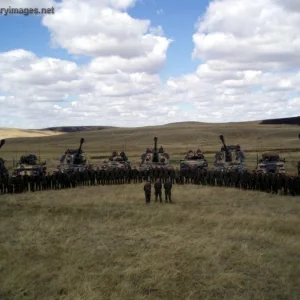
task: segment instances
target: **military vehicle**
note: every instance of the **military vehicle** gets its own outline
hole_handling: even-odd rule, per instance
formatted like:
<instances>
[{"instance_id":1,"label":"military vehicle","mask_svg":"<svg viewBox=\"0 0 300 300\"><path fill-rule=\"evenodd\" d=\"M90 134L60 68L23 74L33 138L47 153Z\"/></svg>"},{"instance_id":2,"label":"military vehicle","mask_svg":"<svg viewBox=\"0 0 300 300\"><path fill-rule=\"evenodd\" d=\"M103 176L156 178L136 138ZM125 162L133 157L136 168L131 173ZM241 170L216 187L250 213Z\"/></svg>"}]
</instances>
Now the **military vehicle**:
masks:
<instances>
[{"instance_id":1,"label":"military vehicle","mask_svg":"<svg viewBox=\"0 0 300 300\"><path fill-rule=\"evenodd\" d=\"M110 156L108 161L103 161L102 166L103 167L106 169L130 169L131 167L131 165L129 161L128 162L128 158L126 155L123 151L118 154L117 151L113 151L111 156Z\"/></svg>"},{"instance_id":2,"label":"military vehicle","mask_svg":"<svg viewBox=\"0 0 300 300\"><path fill-rule=\"evenodd\" d=\"M239 172L246 172L247 170L245 163L245 157L244 153L239 145L232 145L228 146L225 144L225 140L223 135L220 135L219 137L223 145L221 148L221 151L217 152L215 156L214 169L221 170L221 171L230 170L235 170Z\"/></svg>"},{"instance_id":3,"label":"military vehicle","mask_svg":"<svg viewBox=\"0 0 300 300\"><path fill-rule=\"evenodd\" d=\"M85 154L82 149L82 145L85 141L83 137L80 140L80 145L78 149L68 149L66 150L64 155L61 156L60 161L60 165L57 167L63 172L67 172L71 171L76 170L82 171L88 167L89 167Z\"/></svg>"},{"instance_id":4,"label":"military vehicle","mask_svg":"<svg viewBox=\"0 0 300 300\"><path fill-rule=\"evenodd\" d=\"M5 167L5 163L4 159L0 157L0 177L5 175L9 174L7 168ZM0 141L0 148L3 148L1 147L5 144L5 140L4 139Z\"/></svg>"},{"instance_id":5,"label":"military vehicle","mask_svg":"<svg viewBox=\"0 0 300 300\"><path fill-rule=\"evenodd\" d=\"M257 172L264 173L285 173L285 159L281 159L278 153L276 152L266 152L262 154L262 158L257 161L257 166L256 168Z\"/></svg>"},{"instance_id":6,"label":"military vehicle","mask_svg":"<svg viewBox=\"0 0 300 300\"><path fill-rule=\"evenodd\" d=\"M298 176L300 176L300 161L298 161L297 166L298 172ZM300 138L300 133L298 136L299 140Z\"/></svg>"},{"instance_id":7,"label":"military vehicle","mask_svg":"<svg viewBox=\"0 0 300 300\"><path fill-rule=\"evenodd\" d=\"M157 147L157 143L158 139L156 136L154 139L154 147L153 149L147 148L145 153L141 156L140 170L143 170L155 167L157 167L169 169L173 169L173 168L169 163L169 154L164 152L164 148L161 146L158 150Z\"/></svg>"},{"instance_id":8,"label":"military vehicle","mask_svg":"<svg viewBox=\"0 0 300 300\"><path fill-rule=\"evenodd\" d=\"M46 168L47 170L46 162L42 163L44 164L40 164L39 165L37 156L34 154L28 154L30 155L25 155L21 156L19 161L14 169L14 174L15 174L25 175L25 171L28 175L39 175L46 174Z\"/></svg>"},{"instance_id":9,"label":"military vehicle","mask_svg":"<svg viewBox=\"0 0 300 300\"><path fill-rule=\"evenodd\" d=\"M187 154L184 159L180 160L180 168L181 170L185 169L196 168L200 169L204 169L208 168L208 163L200 149L199 149L195 152L194 152L191 150L188 151Z\"/></svg>"}]
</instances>

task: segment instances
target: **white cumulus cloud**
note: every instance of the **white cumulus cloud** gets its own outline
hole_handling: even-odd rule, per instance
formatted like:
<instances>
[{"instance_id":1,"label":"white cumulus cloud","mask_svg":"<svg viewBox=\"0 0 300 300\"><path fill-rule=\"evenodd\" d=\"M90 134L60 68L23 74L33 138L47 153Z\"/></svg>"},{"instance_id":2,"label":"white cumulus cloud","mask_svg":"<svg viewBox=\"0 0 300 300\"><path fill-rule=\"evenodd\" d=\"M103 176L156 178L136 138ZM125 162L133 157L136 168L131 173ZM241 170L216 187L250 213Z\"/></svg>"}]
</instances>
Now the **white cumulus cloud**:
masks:
<instances>
[{"instance_id":1,"label":"white cumulus cloud","mask_svg":"<svg viewBox=\"0 0 300 300\"><path fill-rule=\"evenodd\" d=\"M56 9L55 15L46 15L42 17L42 24L48 28L53 46L66 49L70 55L70 60L39 56L24 49L14 49L0 54L0 126L28 127L29 126L38 128L59 125L103 125L136 126L159 124L178 121L191 120L216 122L276 117L293 116L299 110L300 68L300 11L298 1L262 0L258 1L238 0L211 1L205 13L200 16L195 26L195 33L191 38L194 42L194 48L191 54L192 59L199 60L199 65L194 72L176 77L168 78L164 84L158 74L165 65L168 49L172 41L165 35L162 26L152 26L150 20L137 19L130 16L128 9L137 3L133 0L64 0L60 2L46 1L18 1L3 1L2 6L27 7L46 7L54 5ZM85 56L89 59L87 63L79 64L71 60L72 55Z\"/></svg>"}]
</instances>

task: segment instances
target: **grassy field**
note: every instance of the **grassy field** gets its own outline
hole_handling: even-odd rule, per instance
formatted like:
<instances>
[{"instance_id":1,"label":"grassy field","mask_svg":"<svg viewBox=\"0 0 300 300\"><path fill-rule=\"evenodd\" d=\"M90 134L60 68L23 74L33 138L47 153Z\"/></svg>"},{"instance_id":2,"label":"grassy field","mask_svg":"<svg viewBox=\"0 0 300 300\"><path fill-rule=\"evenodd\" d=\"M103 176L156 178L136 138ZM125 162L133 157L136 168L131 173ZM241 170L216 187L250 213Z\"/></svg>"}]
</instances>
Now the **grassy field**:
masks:
<instances>
[{"instance_id":1,"label":"grassy field","mask_svg":"<svg viewBox=\"0 0 300 300\"><path fill-rule=\"evenodd\" d=\"M174 204L156 203L145 205L142 185L134 185L89 187L58 191L0 196L0 300L52 299L89 300L110 299L114 300L153 299L193 299L256 300L275 299L298 300L300 293L300 266L299 262L300 244L300 202L297 198L276 196L257 192L195 186L175 186L173 192Z\"/></svg>"},{"instance_id":2,"label":"grassy field","mask_svg":"<svg viewBox=\"0 0 300 300\"><path fill-rule=\"evenodd\" d=\"M43 137L48 136L58 135L62 134L59 132L55 132L48 130L43 131L39 130L28 130L13 128L0 128L0 137L1 139L12 138L18 138L23 137L21 138L32 137Z\"/></svg>"},{"instance_id":3,"label":"grassy field","mask_svg":"<svg viewBox=\"0 0 300 300\"><path fill-rule=\"evenodd\" d=\"M80 138L84 136L85 140L83 149L89 158L97 156L108 157L113 150L121 151L125 150L127 155L132 162L136 164L140 162L140 157L147 147L153 147L153 140L154 136L158 136L158 146L163 145L165 149L170 155L172 164L178 165L179 160L183 158L186 153L189 149L195 150L200 148L206 156L211 165L213 161L215 152L220 150L221 144L219 137L220 133L224 135L227 144L240 144L243 150L246 151L247 164L250 169L255 168L256 164L257 155L266 150L278 150L287 161L287 171L290 173L296 173L296 164L300 157L300 141L297 136L300 132L300 127L295 125L261 125L256 122L240 123L210 124L191 122L182 123L159 126L136 128L114 128L95 131L91 131L71 133L43 137L17 138L7 139L7 142L1 150L1 155L7 162L9 168L13 167L13 160L18 160L20 156L26 153L35 153L40 155L42 161L46 160L50 170L57 166L59 157L64 153L67 148L74 148L78 147ZM89 159L92 164L99 164L101 159Z\"/></svg>"}]
</instances>

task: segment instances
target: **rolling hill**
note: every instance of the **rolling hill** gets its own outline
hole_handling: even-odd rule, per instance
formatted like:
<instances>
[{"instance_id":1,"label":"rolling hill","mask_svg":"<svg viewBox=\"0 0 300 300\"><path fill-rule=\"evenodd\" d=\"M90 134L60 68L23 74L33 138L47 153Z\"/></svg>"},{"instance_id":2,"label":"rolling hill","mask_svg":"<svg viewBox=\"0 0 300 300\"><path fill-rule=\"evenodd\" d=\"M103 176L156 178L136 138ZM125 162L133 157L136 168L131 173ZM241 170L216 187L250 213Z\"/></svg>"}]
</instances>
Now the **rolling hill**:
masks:
<instances>
[{"instance_id":1,"label":"rolling hill","mask_svg":"<svg viewBox=\"0 0 300 300\"><path fill-rule=\"evenodd\" d=\"M40 137L45 137L62 134L62 132L60 132L52 130L30 130L14 128L0 128L0 139L15 138L21 138Z\"/></svg>"},{"instance_id":2,"label":"rolling hill","mask_svg":"<svg viewBox=\"0 0 300 300\"><path fill-rule=\"evenodd\" d=\"M59 127L52 127L40 129L38 130L43 131L50 131L66 133L82 131L92 131L101 130L105 129L114 128L113 126L61 126Z\"/></svg>"},{"instance_id":3,"label":"rolling hill","mask_svg":"<svg viewBox=\"0 0 300 300\"><path fill-rule=\"evenodd\" d=\"M300 116L296 116L298 117L283 118L277 119L270 119L261 121L261 124L265 124L263 125L270 124L279 124L296 125L300 125Z\"/></svg>"}]
</instances>

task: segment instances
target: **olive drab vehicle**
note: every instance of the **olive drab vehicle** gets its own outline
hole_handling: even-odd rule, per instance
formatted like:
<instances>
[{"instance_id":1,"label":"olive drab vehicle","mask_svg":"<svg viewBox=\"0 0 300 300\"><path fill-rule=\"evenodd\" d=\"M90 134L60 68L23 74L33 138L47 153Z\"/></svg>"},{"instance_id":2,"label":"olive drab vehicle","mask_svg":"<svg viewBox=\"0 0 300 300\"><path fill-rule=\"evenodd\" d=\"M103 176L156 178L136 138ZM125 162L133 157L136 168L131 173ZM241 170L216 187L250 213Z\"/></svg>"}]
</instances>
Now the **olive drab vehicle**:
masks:
<instances>
[{"instance_id":1,"label":"olive drab vehicle","mask_svg":"<svg viewBox=\"0 0 300 300\"><path fill-rule=\"evenodd\" d=\"M262 158L257 161L257 165L256 169L258 173L280 173L284 174L285 172L285 159L281 159L278 153L276 152L266 152L262 154Z\"/></svg>"},{"instance_id":2,"label":"olive drab vehicle","mask_svg":"<svg viewBox=\"0 0 300 300\"><path fill-rule=\"evenodd\" d=\"M141 156L141 159L140 170L143 170L151 168L156 167L167 169L172 169L172 167L169 163L169 154L164 152L164 148L161 146L158 150L157 145L158 138L156 136L154 139L154 147L153 149L147 148L145 153Z\"/></svg>"},{"instance_id":3,"label":"olive drab vehicle","mask_svg":"<svg viewBox=\"0 0 300 300\"><path fill-rule=\"evenodd\" d=\"M85 154L82 149L82 145L84 142L84 138L80 138L80 145L78 149L68 149L66 150L64 155L61 156L60 160L60 164L58 167L62 172L66 172L76 170L82 171L88 167L89 167Z\"/></svg>"},{"instance_id":4,"label":"olive drab vehicle","mask_svg":"<svg viewBox=\"0 0 300 300\"><path fill-rule=\"evenodd\" d=\"M7 168L5 166L5 161L4 159L0 157L0 177L4 176L9 174ZM5 140L4 139L0 141L0 147L1 149L4 144L5 144Z\"/></svg>"},{"instance_id":5,"label":"olive drab vehicle","mask_svg":"<svg viewBox=\"0 0 300 300\"><path fill-rule=\"evenodd\" d=\"M298 176L300 176L300 159L297 163ZM300 133L298 136L299 140L300 138Z\"/></svg>"},{"instance_id":6,"label":"olive drab vehicle","mask_svg":"<svg viewBox=\"0 0 300 300\"><path fill-rule=\"evenodd\" d=\"M207 169L208 167L208 163L200 149L199 149L195 152L191 150L188 151L187 154L184 159L180 160L180 170L193 168L203 169Z\"/></svg>"},{"instance_id":7,"label":"olive drab vehicle","mask_svg":"<svg viewBox=\"0 0 300 300\"><path fill-rule=\"evenodd\" d=\"M131 167L131 165L124 151L123 151L118 154L117 151L113 151L111 156L110 156L108 161L104 161L102 164L102 167L106 169L130 169Z\"/></svg>"},{"instance_id":8,"label":"olive drab vehicle","mask_svg":"<svg viewBox=\"0 0 300 300\"><path fill-rule=\"evenodd\" d=\"M45 161L43 164L39 164L37 156L34 154L28 154L30 155L25 155L21 156L19 161L14 169L14 175L18 174L23 175L27 174L28 175L41 175L46 174L47 167Z\"/></svg>"},{"instance_id":9,"label":"olive drab vehicle","mask_svg":"<svg viewBox=\"0 0 300 300\"><path fill-rule=\"evenodd\" d=\"M214 169L221 170L221 171L230 170L235 170L239 172L246 172L247 170L245 162L245 155L240 146L238 145L231 145L227 146L225 143L224 135L220 135L219 137L223 145L221 148L221 151L217 152L215 156Z\"/></svg>"}]
</instances>

